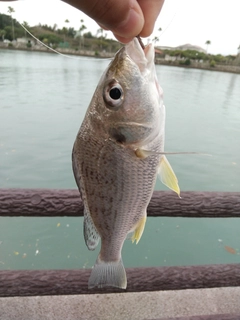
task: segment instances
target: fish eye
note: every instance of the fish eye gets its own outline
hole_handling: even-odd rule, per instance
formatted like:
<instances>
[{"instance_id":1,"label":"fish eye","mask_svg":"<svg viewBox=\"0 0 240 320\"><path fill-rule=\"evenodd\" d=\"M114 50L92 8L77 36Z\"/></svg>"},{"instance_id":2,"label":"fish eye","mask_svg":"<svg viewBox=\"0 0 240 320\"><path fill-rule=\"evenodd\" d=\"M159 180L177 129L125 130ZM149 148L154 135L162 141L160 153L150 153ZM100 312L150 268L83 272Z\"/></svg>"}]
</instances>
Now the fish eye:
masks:
<instances>
[{"instance_id":1,"label":"fish eye","mask_svg":"<svg viewBox=\"0 0 240 320\"><path fill-rule=\"evenodd\" d=\"M109 92L110 97L114 100L116 100L120 99L122 94L121 90L117 87L113 87Z\"/></svg>"},{"instance_id":2,"label":"fish eye","mask_svg":"<svg viewBox=\"0 0 240 320\"><path fill-rule=\"evenodd\" d=\"M111 109L116 109L122 105L124 96L123 90L121 86L118 82L114 81L111 81L105 88L103 94L104 101L106 102L108 108Z\"/></svg>"}]
</instances>

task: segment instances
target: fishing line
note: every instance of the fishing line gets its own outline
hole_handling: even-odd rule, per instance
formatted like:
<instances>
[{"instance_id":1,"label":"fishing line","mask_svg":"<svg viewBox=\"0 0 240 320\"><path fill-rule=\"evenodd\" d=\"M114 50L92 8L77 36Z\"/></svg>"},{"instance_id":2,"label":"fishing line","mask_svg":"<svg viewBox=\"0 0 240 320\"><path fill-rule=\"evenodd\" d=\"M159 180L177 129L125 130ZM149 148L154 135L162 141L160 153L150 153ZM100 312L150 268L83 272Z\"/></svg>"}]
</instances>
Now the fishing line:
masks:
<instances>
[{"instance_id":1,"label":"fishing line","mask_svg":"<svg viewBox=\"0 0 240 320\"><path fill-rule=\"evenodd\" d=\"M44 43L32 34L24 25L19 22L19 23L24 30L34 39L39 43L51 51L59 55L70 59L79 60L99 60L99 58L90 57L86 58L82 56L80 57L72 56L64 54L56 50ZM166 28L162 31L160 36L166 32L166 31L172 23L174 19L180 8L180 5L176 10L171 20L168 24ZM138 39L142 47L144 46L139 36L138 35ZM113 58L101 58L104 60L110 60Z\"/></svg>"},{"instance_id":2,"label":"fishing line","mask_svg":"<svg viewBox=\"0 0 240 320\"><path fill-rule=\"evenodd\" d=\"M172 18L169 23L168 23L166 28L164 28L163 32L162 30L160 36L162 36L171 25L179 11L180 7L181 6L182 6L182 2L181 5L177 6L179 7L175 10L174 16L173 14Z\"/></svg>"},{"instance_id":3,"label":"fishing line","mask_svg":"<svg viewBox=\"0 0 240 320\"><path fill-rule=\"evenodd\" d=\"M38 42L50 50L57 54L67 58L78 60L95 60L99 60L99 58L93 58L91 57L87 58L80 56L82 57L77 57L64 54L56 50L45 44L32 34L23 24L19 23L24 30L33 38ZM102 58L102 60L110 60L113 58Z\"/></svg>"},{"instance_id":4,"label":"fishing line","mask_svg":"<svg viewBox=\"0 0 240 320\"><path fill-rule=\"evenodd\" d=\"M162 33L163 35L170 26L175 18L175 17L178 12L179 8L175 11L175 12L171 20L165 29L162 31L160 36L162 36Z\"/></svg>"}]
</instances>

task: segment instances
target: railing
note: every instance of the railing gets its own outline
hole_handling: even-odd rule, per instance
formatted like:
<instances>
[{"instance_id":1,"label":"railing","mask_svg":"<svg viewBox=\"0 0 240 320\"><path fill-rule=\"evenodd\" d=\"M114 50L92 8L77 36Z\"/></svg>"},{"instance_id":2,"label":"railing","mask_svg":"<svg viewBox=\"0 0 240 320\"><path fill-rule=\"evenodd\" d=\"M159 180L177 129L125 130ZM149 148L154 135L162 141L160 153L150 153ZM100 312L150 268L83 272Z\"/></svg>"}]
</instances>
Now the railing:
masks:
<instances>
[{"instance_id":1,"label":"railing","mask_svg":"<svg viewBox=\"0 0 240 320\"><path fill-rule=\"evenodd\" d=\"M176 201L176 195L172 192L165 191L161 192L154 192L147 211L149 216L156 217L162 216L173 217L219 218L232 218L240 217L240 193L234 192L181 192L182 200ZM0 216L9 216L42 217L83 216L83 205L77 190L30 189L0 189Z\"/></svg>"},{"instance_id":2,"label":"railing","mask_svg":"<svg viewBox=\"0 0 240 320\"><path fill-rule=\"evenodd\" d=\"M202 265L198 266L131 268L127 269L128 286L126 290L112 288L96 289L89 290L87 286L90 270L52 270L0 271L0 297L23 296L50 295L87 294L98 293L133 292L147 291L174 290L240 286L240 264L221 264L217 265ZM20 189L0 189L0 216L10 217L22 216L26 217L83 216L83 205L77 190ZM182 199L178 201L172 192L154 192L148 208L148 216L189 217L201 218L205 217L212 218L219 217L223 218L240 217L240 193L214 192L181 192ZM226 315L224 319L240 319L240 316ZM208 318L200 317L196 319L216 319L212 316Z\"/></svg>"}]
</instances>

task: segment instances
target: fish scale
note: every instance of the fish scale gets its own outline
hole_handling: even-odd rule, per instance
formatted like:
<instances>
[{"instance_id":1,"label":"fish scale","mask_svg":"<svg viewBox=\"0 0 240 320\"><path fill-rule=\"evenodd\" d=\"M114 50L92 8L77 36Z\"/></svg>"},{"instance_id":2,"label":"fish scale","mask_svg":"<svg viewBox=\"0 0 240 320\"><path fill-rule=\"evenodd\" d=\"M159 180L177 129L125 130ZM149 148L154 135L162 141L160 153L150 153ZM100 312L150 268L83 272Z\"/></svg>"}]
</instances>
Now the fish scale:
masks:
<instances>
[{"instance_id":1,"label":"fish scale","mask_svg":"<svg viewBox=\"0 0 240 320\"><path fill-rule=\"evenodd\" d=\"M105 171L100 170L100 178L95 180L97 181L101 180L103 182L106 176L108 181L114 181L114 183L110 185L110 188L106 188L103 184L97 189L98 193L91 194L93 184L86 182L86 187L85 192L90 195L88 197L89 208L94 223L96 223L98 231L101 233L101 237L108 239L108 250L111 251L112 238L109 234L109 230L111 226L113 236L117 238L120 236L123 242L128 233L135 225L139 219L139 217L145 213L146 203L146 197L152 190L155 181L154 177L156 174L152 174L153 177L143 174L148 171L150 158L142 160L134 157L134 161L129 158L128 153L131 153L133 158L134 155L132 151L123 153L123 146L114 145L111 141L106 149L106 153L109 157ZM94 161L89 162L86 158L86 168L89 166L94 165ZM109 204L109 199L111 196L115 201ZM104 219L105 217L110 215L110 219ZM85 176L84 171L81 175ZM138 190L135 186L139 186ZM97 160L101 163L100 159Z\"/></svg>"}]
</instances>

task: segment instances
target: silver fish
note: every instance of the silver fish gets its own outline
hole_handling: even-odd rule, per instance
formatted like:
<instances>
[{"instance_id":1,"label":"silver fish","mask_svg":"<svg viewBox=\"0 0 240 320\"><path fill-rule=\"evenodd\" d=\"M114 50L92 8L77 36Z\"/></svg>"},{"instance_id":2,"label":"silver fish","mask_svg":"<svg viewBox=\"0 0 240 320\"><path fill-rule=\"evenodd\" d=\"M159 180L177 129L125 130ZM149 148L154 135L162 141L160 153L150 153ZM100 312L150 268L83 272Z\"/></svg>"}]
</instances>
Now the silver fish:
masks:
<instances>
[{"instance_id":1,"label":"silver fish","mask_svg":"<svg viewBox=\"0 0 240 320\"><path fill-rule=\"evenodd\" d=\"M165 112L162 96L162 90L157 81L154 62L154 47L150 44L143 49L136 38L119 50L102 76L93 96L74 144L72 158L74 175L81 194L84 206L84 236L86 244L89 250L95 250L101 237L101 250L90 276L88 284L89 288L111 286L125 289L127 285L126 275L121 256L122 246L128 234L133 232L132 241L137 243L140 239L144 229L147 214L146 210L152 195L157 175L159 172L162 182L179 194L179 189L177 179L164 154Z\"/></svg>"}]
</instances>

